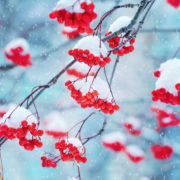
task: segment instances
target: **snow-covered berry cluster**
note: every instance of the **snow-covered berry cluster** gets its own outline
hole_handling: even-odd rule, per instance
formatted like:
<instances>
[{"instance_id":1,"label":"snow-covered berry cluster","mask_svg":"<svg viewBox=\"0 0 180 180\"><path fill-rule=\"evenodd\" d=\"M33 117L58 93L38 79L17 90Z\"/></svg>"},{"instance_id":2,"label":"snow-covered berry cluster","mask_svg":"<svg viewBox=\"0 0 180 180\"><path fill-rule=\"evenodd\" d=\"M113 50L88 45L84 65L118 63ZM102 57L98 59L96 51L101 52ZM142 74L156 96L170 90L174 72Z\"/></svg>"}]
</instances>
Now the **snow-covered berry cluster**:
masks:
<instances>
[{"instance_id":1,"label":"snow-covered berry cluster","mask_svg":"<svg viewBox=\"0 0 180 180\"><path fill-rule=\"evenodd\" d=\"M50 13L49 16L51 19L55 19L57 18L58 23L62 24L62 23L66 26L73 28L77 28L78 32L82 34L83 33L93 34L93 30L90 26L90 23L95 19L97 18L97 14L94 12L95 6L91 1L87 0L60 0L57 4L53 12Z\"/></svg>"},{"instance_id":2,"label":"snow-covered berry cluster","mask_svg":"<svg viewBox=\"0 0 180 180\"><path fill-rule=\"evenodd\" d=\"M61 138L67 136L67 133L68 129L66 121L62 118L62 114L57 111L54 111L52 112L46 116L44 121L43 121L45 129L45 133L50 136L56 139L57 138Z\"/></svg>"},{"instance_id":3,"label":"snow-covered berry cluster","mask_svg":"<svg viewBox=\"0 0 180 180\"><path fill-rule=\"evenodd\" d=\"M141 134L141 124L139 120L140 119L138 119L134 117L131 117L127 118L123 124L125 128L129 133L130 134L134 136L140 136Z\"/></svg>"},{"instance_id":4,"label":"snow-covered berry cluster","mask_svg":"<svg viewBox=\"0 0 180 180\"><path fill-rule=\"evenodd\" d=\"M118 131L119 132L114 132L107 134L103 136L101 141L102 141L103 146L117 153L120 152L124 152L127 156L132 162L137 163L142 162L140 161L145 160L145 155L144 153L138 146L134 145L126 145L127 141L127 140L126 136L122 133Z\"/></svg>"},{"instance_id":5,"label":"snow-covered berry cluster","mask_svg":"<svg viewBox=\"0 0 180 180\"><path fill-rule=\"evenodd\" d=\"M160 131L161 128L165 128L173 126L178 126L180 123L180 118L176 117L176 115L173 111L172 109L168 108L169 109L165 108L167 109L163 108L154 106L151 106L151 110L154 114L155 112L156 120L158 121L158 125L156 129L156 131Z\"/></svg>"},{"instance_id":6,"label":"snow-covered berry cluster","mask_svg":"<svg viewBox=\"0 0 180 180\"><path fill-rule=\"evenodd\" d=\"M128 42L126 42L127 40L126 34L124 33L122 33L118 36L114 37L107 41L109 45L110 48L113 49L117 48L118 46L122 45L122 47L116 51L113 52L113 54L118 54L119 56L123 56L130 53L130 52L134 51L134 47L133 44L135 43L135 39L134 38L132 39ZM115 32L120 29L120 28L125 27L129 25L132 19L126 16L121 16L111 25L108 31L105 35L106 36L107 36Z\"/></svg>"},{"instance_id":7,"label":"snow-covered berry cluster","mask_svg":"<svg viewBox=\"0 0 180 180\"><path fill-rule=\"evenodd\" d=\"M28 44L26 40L22 38L17 38L19 39L16 39L12 41L8 44L7 45L3 50L3 52L8 60L12 61L14 64L25 67L30 66L32 65L31 56L29 50Z\"/></svg>"},{"instance_id":8,"label":"snow-covered berry cluster","mask_svg":"<svg viewBox=\"0 0 180 180\"><path fill-rule=\"evenodd\" d=\"M91 67L91 66L95 66L99 65L101 67L105 67L106 65L106 64L110 63L111 59L108 56L108 52L104 44L99 38L98 36L88 36L83 38L75 45L75 46L73 49L69 50L69 55L73 56L77 61L82 62L86 64Z\"/></svg>"},{"instance_id":9,"label":"snow-covered berry cluster","mask_svg":"<svg viewBox=\"0 0 180 180\"><path fill-rule=\"evenodd\" d=\"M85 148L79 139L75 138L68 138L66 139L62 139L59 141L55 143L55 149L57 149L59 151L60 155L52 159L52 157L50 158L45 157L47 156L42 156L41 158L42 162L42 166L45 167L53 167L53 168L57 166L57 162L61 161L59 160L66 161L76 161L78 163L86 163L87 159L87 158L83 156L85 153Z\"/></svg>"},{"instance_id":10,"label":"snow-covered berry cluster","mask_svg":"<svg viewBox=\"0 0 180 180\"><path fill-rule=\"evenodd\" d=\"M71 81L67 81L65 84L70 91L71 91L71 95L73 99L75 99L77 103L81 105L82 108L90 108L92 107L96 109L99 109L106 114L113 114L115 110L116 111L119 110L119 106L114 103L114 98L113 100L112 95L108 86L106 82L98 77L94 78L93 76L87 76L89 77L85 78L73 82Z\"/></svg>"},{"instance_id":11,"label":"snow-covered berry cluster","mask_svg":"<svg viewBox=\"0 0 180 180\"><path fill-rule=\"evenodd\" d=\"M68 38L68 39L72 40L70 39L74 39L80 36L80 34L77 28L66 27L62 30L62 34L66 35Z\"/></svg>"},{"instance_id":12,"label":"snow-covered berry cluster","mask_svg":"<svg viewBox=\"0 0 180 180\"><path fill-rule=\"evenodd\" d=\"M17 108L14 108L10 110L4 115L1 123L0 124L0 136L4 137L11 140L14 139L18 139L19 141L19 145L25 147L23 148L30 151L34 150L35 147L41 148L43 145L40 138L43 134L43 131L38 129L37 124L37 120L30 111L22 107L18 106Z\"/></svg>"},{"instance_id":13,"label":"snow-covered berry cluster","mask_svg":"<svg viewBox=\"0 0 180 180\"><path fill-rule=\"evenodd\" d=\"M167 145L163 145L153 144L155 145L151 146L151 150L155 159L160 160L166 160L170 159L174 151L172 147Z\"/></svg>"},{"instance_id":14,"label":"snow-covered berry cluster","mask_svg":"<svg viewBox=\"0 0 180 180\"><path fill-rule=\"evenodd\" d=\"M161 65L159 70L154 72L155 77L157 77L156 85L156 89L152 91L152 99L153 101L157 101L159 100L163 103L174 105L180 105L180 75L179 71L180 65L180 60L175 58L176 59L171 59L162 64Z\"/></svg>"},{"instance_id":15,"label":"snow-covered berry cluster","mask_svg":"<svg viewBox=\"0 0 180 180\"><path fill-rule=\"evenodd\" d=\"M94 67L89 67L89 66L83 63L76 62L73 66L69 68L66 72L69 76L72 76L76 78L80 79L84 78L89 75L90 76L94 76L95 74L95 67L93 66Z\"/></svg>"}]
</instances>

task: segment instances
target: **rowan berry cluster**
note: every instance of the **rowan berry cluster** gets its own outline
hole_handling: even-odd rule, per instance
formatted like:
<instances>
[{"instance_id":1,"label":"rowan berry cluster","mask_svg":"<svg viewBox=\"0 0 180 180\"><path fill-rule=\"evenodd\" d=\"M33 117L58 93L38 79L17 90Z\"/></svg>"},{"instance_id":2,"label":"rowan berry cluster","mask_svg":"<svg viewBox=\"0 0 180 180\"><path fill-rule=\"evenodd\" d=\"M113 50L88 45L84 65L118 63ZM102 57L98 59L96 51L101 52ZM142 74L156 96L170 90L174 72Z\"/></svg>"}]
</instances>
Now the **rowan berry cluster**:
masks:
<instances>
[{"instance_id":1,"label":"rowan berry cluster","mask_svg":"<svg viewBox=\"0 0 180 180\"><path fill-rule=\"evenodd\" d=\"M51 168L49 167L56 168L57 167L57 163L55 162L53 162L53 160L49 158L49 160L46 156L42 156L41 158L42 162L41 166L42 164L42 167L46 167Z\"/></svg>"},{"instance_id":2,"label":"rowan berry cluster","mask_svg":"<svg viewBox=\"0 0 180 180\"><path fill-rule=\"evenodd\" d=\"M178 126L180 123L180 119L176 117L175 113L172 111L170 112L159 108L153 107L151 107L151 111L155 113L156 115L156 120L158 121L158 125L156 129L156 131L160 131L161 128L165 128L173 126Z\"/></svg>"},{"instance_id":3,"label":"rowan berry cluster","mask_svg":"<svg viewBox=\"0 0 180 180\"><path fill-rule=\"evenodd\" d=\"M89 66L94 66L99 65L101 67L105 67L106 65L107 64L111 62L111 61L110 57L103 57L102 53L100 56L101 57L96 56L88 50L76 49L71 50L73 49L69 50L69 55L73 56L77 61L82 62L83 62Z\"/></svg>"},{"instance_id":4,"label":"rowan berry cluster","mask_svg":"<svg viewBox=\"0 0 180 180\"><path fill-rule=\"evenodd\" d=\"M141 130L139 129L135 129L133 125L133 124L126 122L125 121L124 126L129 133L134 136L140 136L141 134Z\"/></svg>"},{"instance_id":5,"label":"rowan berry cluster","mask_svg":"<svg viewBox=\"0 0 180 180\"><path fill-rule=\"evenodd\" d=\"M16 39L10 42L3 50L3 52L7 59L13 62L14 64L25 67L30 66L32 65L31 56L28 50L28 45L25 39L21 38L17 38L19 39Z\"/></svg>"},{"instance_id":6,"label":"rowan berry cluster","mask_svg":"<svg viewBox=\"0 0 180 180\"><path fill-rule=\"evenodd\" d=\"M23 148L30 151L34 150L35 147L41 148L43 145L41 141L40 140L40 136L44 135L43 134L43 131L36 128L36 124L34 123L33 123L30 125L27 124L29 123L25 120L21 122L21 127L17 128L9 127L5 124L2 123L0 129L0 136L2 136L6 138L11 140L17 138L19 141L19 145L25 147ZM32 138L28 138L28 136L32 136Z\"/></svg>"},{"instance_id":7,"label":"rowan berry cluster","mask_svg":"<svg viewBox=\"0 0 180 180\"><path fill-rule=\"evenodd\" d=\"M179 83L175 85L175 87L177 91L177 96L172 94L172 93L169 92L164 88L157 89L152 91L152 100L155 102L159 100L164 103L174 105L180 105L180 85Z\"/></svg>"},{"instance_id":8,"label":"rowan berry cluster","mask_svg":"<svg viewBox=\"0 0 180 180\"><path fill-rule=\"evenodd\" d=\"M52 158L52 154L50 159L45 156L42 156L41 158L42 162L42 166L45 167L51 167L56 168L57 166L57 162L61 161L59 160L66 161L76 161L78 163L86 163L87 159L87 158L83 156L85 152L85 149L82 144L79 140L80 139L73 138L69 138L71 139L62 139L59 141L55 143L55 149L57 149L59 151L60 155L56 157Z\"/></svg>"},{"instance_id":9,"label":"rowan berry cluster","mask_svg":"<svg viewBox=\"0 0 180 180\"><path fill-rule=\"evenodd\" d=\"M62 162L63 161L76 161L78 163L83 162L81 163L86 163L87 160L86 157L84 157L82 156L84 152L83 153L78 150L78 147L75 146L71 143L67 141L69 140L65 141L65 139L62 139L62 140L56 143L55 146L56 149L59 150Z\"/></svg>"},{"instance_id":10,"label":"rowan berry cluster","mask_svg":"<svg viewBox=\"0 0 180 180\"><path fill-rule=\"evenodd\" d=\"M81 105L82 108L89 108L94 107L95 109L99 109L106 114L113 114L115 110L116 111L119 110L119 106L115 104L114 106L113 103L107 101L98 97L99 94L97 90L93 90L92 92L87 92L84 96L82 93L79 88L77 90L71 81L67 81L65 84L67 87L71 92L71 97L76 100L77 103Z\"/></svg>"},{"instance_id":11,"label":"rowan berry cluster","mask_svg":"<svg viewBox=\"0 0 180 180\"><path fill-rule=\"evenodd\" d=\"M133 44L135 43L135 39L134 38L129 41L129 45L125 45L118 50L113 52L113 54L118 54L119 56L123 56L127 54L129 54L129 53L134 51L134 47ZM107 41L109 45L110 48L113 49L117 48L119 46L123 43L123 39L127 39L123 37L115 36L117 37L114 37ZM109 35L112 34L112 32L108 32L104 35L107 36Z\"/></svg>"},{"instance_id":12,"label":"rowan berry cluster","mask_svg":"<svg viewBox=\"0 0 180 180\"><path fill-rule=\"evenodd\" d=\"M164 146L156 144L152 146L151 145L151 150L153 154L155 159L160 160L166 160L170 159L174 151L172 147L167 145Z\"/></svg>"},{"instance_id":13,"label":"rowan berry cluster","mask_svg":"<svg viewBox=\"0 0 180 180\"><path fill-rule=\"evenodd\" d=\"M24 66L25 67L30 66L32 65L31 56L29 53L23 55L22 52L24 51L23 47L15 47L17 48L13 48L9 51L12 53L8 53L5 49L4 52L5 56L15 64L20 66Z\"/></svg>"},{"instance_id":14,"label":"rowan berry cluster","mask_svg":"<svg viewBox=\"0 0 180 180\"><path fill-rule=\"evenodd\" d=\"M87 74L83 74L83 73L79 71L74 68L70 69L68 69L67 72L67 74L71 76L75 76L77 78L81 79L86 77L87 75ZM89 76L93 76L96 74L93 72L91 73L89 73Z\"/></svg>"},{"instance_id":15,"label":"rowan berry cluster","mask_svg":"<svg viewBox=\"0 0 180 180\"><path fill-rule=\"evenodd\" d=\"M75 6L79 6L80 12L73 11L73 5L69 8L72 9L72 12L65 8L61 7L61 9L58 9L50 13L49 16L52 20L53 19L57 18L58 23L62 24L63 22L65 26L68 26L73 28L77 28L79 33L83 34L84 33L91 34L93 33L93 29L90 27L90 23L95 19L97 18L97 14L94 11L95 7L94 3L90 3L88 4L87 2L77 3L75 0L74 5ZM58 7L58 4L57 5Z\"/></svg>"}]
</instances>

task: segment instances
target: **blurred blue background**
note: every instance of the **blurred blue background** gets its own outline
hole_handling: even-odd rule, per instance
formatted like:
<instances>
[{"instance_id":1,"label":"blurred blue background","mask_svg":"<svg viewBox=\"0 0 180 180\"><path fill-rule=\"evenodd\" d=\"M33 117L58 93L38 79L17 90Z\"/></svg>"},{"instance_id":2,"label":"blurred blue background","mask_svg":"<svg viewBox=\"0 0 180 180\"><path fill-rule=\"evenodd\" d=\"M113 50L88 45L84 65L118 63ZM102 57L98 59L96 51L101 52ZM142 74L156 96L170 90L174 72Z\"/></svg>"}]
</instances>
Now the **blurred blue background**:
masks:
<instances>
[{"instance_id":1,"label":"blurred blue background","mask_svg":"<svg viewBox=\"0 0 180 180\"><path fill-rule=\"evenodd\" d=\"M146 160L138 164L133 164L123 153L116 154L103 148L99 137L87 143L87 164L81 164L82 180L143 180L142 177L146 177L153 180L180 180L180 127L170 128L163 131L163 136L154 132L156 122L148 107L152 104L151 93L155 86L155 79L153 75L154 70L158 69L160 64L172 57L177 49L180 45L179 41L180 37L179 33L159 33L155 32L147 33L140 32L136 39L134 52L121 58L114 79L112 88L117 102L120 106L120 110L112 116L108 116L108 124L105 133L115 130L119 130L125 132L128 138L128 143L138 144L146 153ZM21 37L25 38L29 44L33 62L33 66L26 69L20 67L16 67L7 71L0 71L0 100L1 106L11 103L20 103L31 91L34 86L45 84L67 64L72 59L68 55L68 50L74 46L78 39L69 41L61 32L63 25L59 25L56 21L50 20L48 16L58 0L0 0L0 49L2 50L8 42L16 38ZM37 149L32 152L28 152L21 148L16 141L8 141L2 147L2 156L4 171L4 180L64 180L77 175L76 165L68 162L59 162L57 169L52 169L42 168L40 158L44 151L55 153L54 148L54 140L46 136L43 137L44 145L42 149ZM64 75L56 85L47 90L37 99L36 103L42 121L51 111L56 110L62 113L62 116L69 125L73 125L87 116L92 110L79 108L71 97L64 85L69 76ZM180 28L180 10L172 8L165 0L160 1L156 1L144 24L144 29L153 28ZM174 147L175 153L170 160L161 162L157 161L153 158L149 148L152 143L164 144L168 144ZM133 137L127 134L121 125L127 116L134 116L138 118L143 122L144 134L139 137ZM83 130L83 137L89 136L95 133L101 128L104 118L104 114L97 114L90 118ZM95 27L100 17L108 10L117 5L118 1L108 0L94 0L98 15L98 19L92 23L92 27ZM107 18L102 26L103 33L107 32L110 25L116 18L122 15L133 16L136 9L119 9ZM0 53L0 65L12 64L4 57L3 53ZM107 66L108 78L112 70L113 62ZM122 0L121 5L132 1ZM173 107L174 111L178 113L179 107ZM50 50L54 52L50 54L45 54ZM112 62L116 58L112 56ZM62 106L56 106L60 102ZM137 0L133 3L141 2Z\"/></svg>"}]
</instances>

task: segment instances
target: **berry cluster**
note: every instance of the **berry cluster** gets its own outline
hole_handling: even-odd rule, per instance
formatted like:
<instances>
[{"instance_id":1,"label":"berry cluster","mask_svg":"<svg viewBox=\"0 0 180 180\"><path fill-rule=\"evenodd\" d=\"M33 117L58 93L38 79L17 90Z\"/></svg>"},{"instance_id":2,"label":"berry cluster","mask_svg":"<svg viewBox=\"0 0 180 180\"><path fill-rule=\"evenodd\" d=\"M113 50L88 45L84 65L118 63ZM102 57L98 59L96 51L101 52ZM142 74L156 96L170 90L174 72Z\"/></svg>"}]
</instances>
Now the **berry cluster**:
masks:
<instances>
[{"instance_id":1,"label":"berry cluster","mask_svg":"<svg viewBox=\"0 0 180 180\"><path fill-rule=\"evenodd\" d=\"M123 143L116 141L117 142L110 143L106 142L102 142L103 146L106 147L106 148L111 150L115 152L121 152L125 150L125 145Z\"/></svg>"},{"instance_id":2,"label":"berry cluster","mask_svg":"<svg viewBox=\"0 0 180 180\"><path fill-rule=\"evenodd\" d=\"M74 39L80 36L80 34L77 28L76 30L70 31L63 30L62 33L63 34L67 36L70 40L73 39Z\"/></svg>"},{"instance_id":3,"label":"berry cluster","mask_svg":"<svg viewBox=\"0 0 180 180\"><path fill-rule=\"evenodd\" d=\"M121 48L118 50L113 52L113 54L118 54L120 56L124 56L125 54L129 54L129 53L134 51L134 47L133 44L135 43L135 39L134 38L129 41L129 45L127 45L129 46L125 45ZM109 45L110 48L113 49L117 47L122 43L123 43L123 39L125 39L124 37L120 37L116 36L117 37L114 37L107 41ZM111 32L109 32L104 35L107 36L113 33Z\"/></svg>"},{"instance_id":4,"label":"berry cluster","mask_svg":"<svg viewBox=\"0 0 180 180\"><path fill-rule=\"evenodd\" d=\"M67 132L54 131L46 130L45 133L50 136L51 136L56 139L59 138L66 136L67 136Z\"/></svg>"},{"instance_id":5,"label":"berry cluster","mask_svg":"<svg viewBox=\"0 0 180 180\"><path fill-rule=\"evenodd\" d=\"M0 118L4 118L2 117L7 113L4 111L0 111Z\"/></svg>"},{"instance_id":6,"label":"berry cluster","mask_svg":"<svg viewBox=\"0 0 180 180\"><path fill-rule=\"evenodd\" d=\"M141 130L139 129L135 129L133 125L133 124L126 122L125 121L124 126L129 133L134 136L140 136L141 134Z\"/></svg>"},{"instance_id":7,"label":"berry cluster","mask_svg":"<svg viewBox=\"0 0 180 180\"><path fill-rule=\"evenodd\" d=\"M16 138L19 139L19 145L23 146L24 148L25 149L30 151L34 150L35 146L39 148L41 148L43 144L42 143L40 140L40 136L42 136L44 131L36 129L36 124L34 123L31 124L33 125L28 125L28 122L25 120L21 122L21 127L17 128L9 127L7 125L3 124L1 124L0 131L0 136L2 136L6 138L11 140ZM33 137L30 139L27 137L31 135Z\"/></svg>"},{"instance_id":8,"label":"berry cluster","mask_svg":"<svg viewBox=\"0 0 180 180\"><path fill-rule=\"evenodd\" d=\"M73 76L74 76L81 79L86 77L88 75L86 74L82 74L84 73L80 72L74 68L71 68L66 71L68 75ZM93 76L96 74L93 72L91 73L90 71L89 76Z\"/></svg>"},{"instance_id":9,"label":"berry cluster","mask_svg":"<svg viewBox=\"0 0 180 180\"><path fill-rule=\"evenodd\" d=\"M102 53L100 56L101 57L96 56L88 50L77 49L73 49L72 51L72 49L68 51L69 55L73 56L77 61L82 62L83 62L89 66L94 66L99 65L101 67L105 67L105 65L111 62L111 59L108 57L103 57Z\"/></svg>"},{"instance_id":10,"label":"berry cluster","mask_svg":"<svg viewBox=\"0 0 180 180\"><path fill-rule=\"evenodd\" d=\"M165 145L167 146L163 146L156 144L152 146L151 149L151 150L153 154L155 159L160 160L166 160L170 159L172 154L173 154L174 151L172 147L170 146Z\"/></svg>"},{"instance_id":11,"label":"berry cluster","mask_svg":"<svg viewBox=\"0 0 180 180\"><path fill-rule=\"evenodd\" d=\"M65 26L68 26L73 28L77 28L79 33L86 33L91 34L93 33L93 29L90 27L90 23L95 19L97 18L97 14L94 11L95 6L93 3L87 4L87 2L83 2L80 4L75 2L74 6L75 5L81 6L78 8L81 9L81 12L68 12L68 11L65 7L65 9L56 10L50 13L49 16L52 20L53 19L57 18L58 23L62 24L63 22ZM73 4L72 7L69 7L73 9Z\"/></svg>"},{"instance_id":12,"label":"berry cluster","mask_svg":"<svg viewBox=\"0 0 180 180\"><path fill-rule=\"evenodd\" d=\"M164 88L157 89L152 91L152 99L154 102L159 100L164 103L174 105L180 105L180 83L179 83L175 85L175 87L177 91L177 96L172 94L172 93L169 92Z\"/></svg>"},{"instance_id":13,"label":"berry cluster","mask_svg":"<svg viewBox=\"0 0 180 180\"><path fill-rule=\"evenodd\" d=\"M15 48L10 49L10 52L12 53L7 52L5 48L4 51L3 51L5 55L7 58L8 59L14 63L14 64L25 67L30 66L32 65L31 56L29 53L23 54L24 50L23 47L20 46Z\"/></svg>"},{"instance_id":14,"label":"berry cluster","mask_svg":"<svg viewBox=\"0 0 180 180\"><path fill-rule=\"evenodd\" d=\"M86 163L87 160L86 157L82 157L82 156L84 152L83 153L78 150L78 147L74 146L73 144L69 142L64 139L62 139L62 140L56 143L55 146L56 149L59 150L62 162L63 161L76 161L78 163L83 162L81 163Z\"/></svg>"},{"instance_id":15,"label":"berry cluster","mask_svg":"<svg viewBox=\"0 0 180 180\"><path fill-rule=\"evenodd\" d=\"M57 163L55 161L54 163L52 159L48 159L46 156L42 156L41 158L42 162L42 167L46 167L50 168L48 167L56 168L57 167Z\"/></svg>"},{"instance_id":16,"label":"berry cluster","mask_svg":"<svg viewBox=\"0 0 180 180\"><path fill-rule=\"evenodd\" d=\"M158 122L158 128L157 126L156 131L160 131L161 128L166 128L172 126L178 126L180 123L180 119L176 117L175 113L173 112L167 112L164 110L159 108L153 107L151 107L151 111L155 113L156 113L156 119Z\"/></svg>"},{"instance_id":17,"label":"berry cluster","mask_svg":"<svg viewBox=\"0 0 180 180\"><path fill-rule=\"evenodd\" d=\"M174 7L174 8L178 8L180 5L180 1L178 0L167 0L167 3Z\"/></svg>"},{"instance_id":18,"label":"berry cluster","mask_svg":"<svg viewBox=\"0 0 180 180\"><path fill-rule=\"evenodd\" d=\"M106 114L113 114L115 110L116 111L119 110L119 106L115 104L114 106L111 102L107 102L107 101L102 99L98 97L98 92L95 90L91 91L93 92L88 92L84 95L83 96L81 91L76 89L71 81L67 81L65 84L67 87L71 92L71 97L76 100L77 103L81 105L82 108L89 108L94 107L95 109L99 109Z\"/></svg>"}]
</instances>

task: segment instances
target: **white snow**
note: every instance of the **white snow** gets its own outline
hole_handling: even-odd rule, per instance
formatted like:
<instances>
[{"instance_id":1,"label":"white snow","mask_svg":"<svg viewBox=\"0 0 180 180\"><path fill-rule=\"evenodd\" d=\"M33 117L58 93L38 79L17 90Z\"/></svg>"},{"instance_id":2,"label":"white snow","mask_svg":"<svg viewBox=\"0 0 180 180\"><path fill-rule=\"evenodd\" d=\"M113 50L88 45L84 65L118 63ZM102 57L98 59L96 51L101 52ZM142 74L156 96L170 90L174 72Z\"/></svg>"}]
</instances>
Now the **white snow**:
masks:
<instances>
[{"instance_id":1,"label":"white snow","mask_svg":"<svg viewBox=\"0 0 180 180\"><path fill-rule=\"evenodd\" d=\"M128 117L125 121L125 123L128 123L133 125L133 129L139 129L141 127L141 123L138 118L134 117L130 116L132 117Z\"/></svg>"},{"instance_id":2,"label":"white snow","mask_svg":"<svg viewBox=\"0 0 180 180\"><path fill-rule=\"evenodd\" d=\"M79 72L85 75L87 74L90 69L90 67L84 63L77 62L68 70L73 69L74 69ZM90 73L91 75L91 73L95 73L96 71L96 70L95 66L92 66Z\"/></svg>"},{"instance_id":3,"label":"white snow","mask_svg":"<svg viewBox=\"0 0 180 180\"><path fill-rule=\"evenodd\" d=\"M103 42L101 41L100 40L98 36L94 36L90 35L90 36L83 37L82 39L78 41L78 42L74 47L73 49L76 49L89 50L91 54L92 53L95 56L100 56L102 53L103 57L107 57L108 53L108 51Z\"/></svg>"},{"instance_id":4,"label":"white snow","mask_svg":"<svg viewBox=\"0 0 180 180\"><path fill-rule=\"evenodd\" d=\"M97 76L94 81L93 84L92 83L93 79L95 78L91 76L89 76L87 77L87 81L86 83L86 78L84 78L75 82L74 85L75 89L79 90L81 91L83 96L87 94L85 93L92 92L94 90L98 91L99 94L98 97L105 100L109 102L111 102L112 98L109 87L108 86L107 82L103 80L99 77ZM92 86L91 90L90 88L91 84L93 85ZM89 92L89 88L90 90Z\"/></svg>"},{"instance_id":5,"label":"white snow","mask_svg":"<svg viewBox=\"0 0 180 180\"><path fill-rule=\"evenodd\" d=\"M111 31L113 33L117 31L123 27L125 27L129 25L132 19L133 18L131 18L127 16L121 16L117 19L110 25L109 32Z\"/></svg>"},{"instance_id":6,"label":"white snow","mask_svg":"<svg viewBox=\"0 0 180 180\"><path fill-rule=\"evenodd\" d=\"M126 147L126 151L133 156L145 156L145 153L136 145L129 145Z\"/></svg>"},{"instance_id":7,"label":"white snow","mask_svg":"<svg viewBox=\"0 0 180 180\"><path fill-rule=\"evenodd\" d=\"M60 0L56 5L55 9L53 10L60 10L64 9L69 12L72 13L74 12L79 13L83 13L84 11L85 10L81 8L80 4L83 2L87 2L88 4L92 1L88 0Z\"/></svg>"},{"instance_id":8,"label":"white snow","mask_svg":"<svg viewBox=\"0 0 180 180\"><path fill-rule=\"evenodd\" d=\"M67 141L65 142L73 144L73 146L77 147L80 153L80 154L84 154L85 150L85 149L81 141L77 138L69 138L65 140Z\"/></svg>"},{"instance_id":9,"label":"white snow","mask_svg":"<svg viewBox=\"0 0 180 180\"><path fill-rule=\"evenodd\" d=\"M73 32L77 30L77 28L73 28L66 26L64 26L63 29L63 31L69 32Z\"/></svg>"},{"instance_id":10,"label":"white snow","mask_svg":"<svg viewBox=\"0 0 180 180\"><path fill-rule=\"evenodd\" d=\"M14 40L13 40L6 45L4 49L7 54L12 55L12 52L10 50L13 48L22 47L23 48L23 52L22 50L21 55L27 55L25 54L29 53L29 46L27 42L24 38L18 38Z\"/></svg>"},{"instance_id":11,"label":"white snow","mask_svg":"<svg viewBox=\"0 0 180 180\"><path fill-rule=\"evenodd\" d=\"M27 120L28 124L31 125L32 123L36 123L36 125L38 121L37 120L33 114L28 110L23 107L17 106L17 108L15 107L11 108L3 117L3 123L5 123L8 127L19 128L21 124L21 123L23 120ZM10 118L9 116L10 114Z\"/></svg>"},{"instance_id":12,"label":"white snow","mask_svg":"<svg viewBox=\"0 0 180 180\"><path fill-rule=\"evenodd\" d=\"M68 130L67 124L66 124L64 119L63 118L62 114L57 111L54 111L52 112L46 116L44 122L45 130L59 132L67 132Z\"/></svg>"},{"instance_id":13,"label":"white snow","mask_svg":"<svg viewBox=\"0 0 180 180\"><path fill-rule=\"evenodd\" d=\"M102 138L102 142L109 143L119 142L123 144L125 144L127 139L126 140L126 136L122 133L119 131L115 132L114 132L104 135Z\"/></svg>"},{"instance_id":14,"label":"white snow","mask_svg":"<svg viewBox=\"0 0 180 180\"><path fill-rule=\"evenodd\" d=\"M164 118L162 119L163 123L170 123L172 120L172 118L168 117L166 118Z\"/></svg>"},{"instance_id":15,"label":"white snow","mask_svg":"<svg viewBox=\"0 0 180 180\"><path fill-rule=\"evenodd\" d=\"M180 70L179 72L180 66L180 60L175 58L173 59L171 59L161 64L159 71L161 72L161 74L159 78L157 79L156 84L156 89L164 88L169 92L176 96L177 96L177 89L176 91L175 85L178 83L180 83Z\"/></svg>"}]
</instances>

